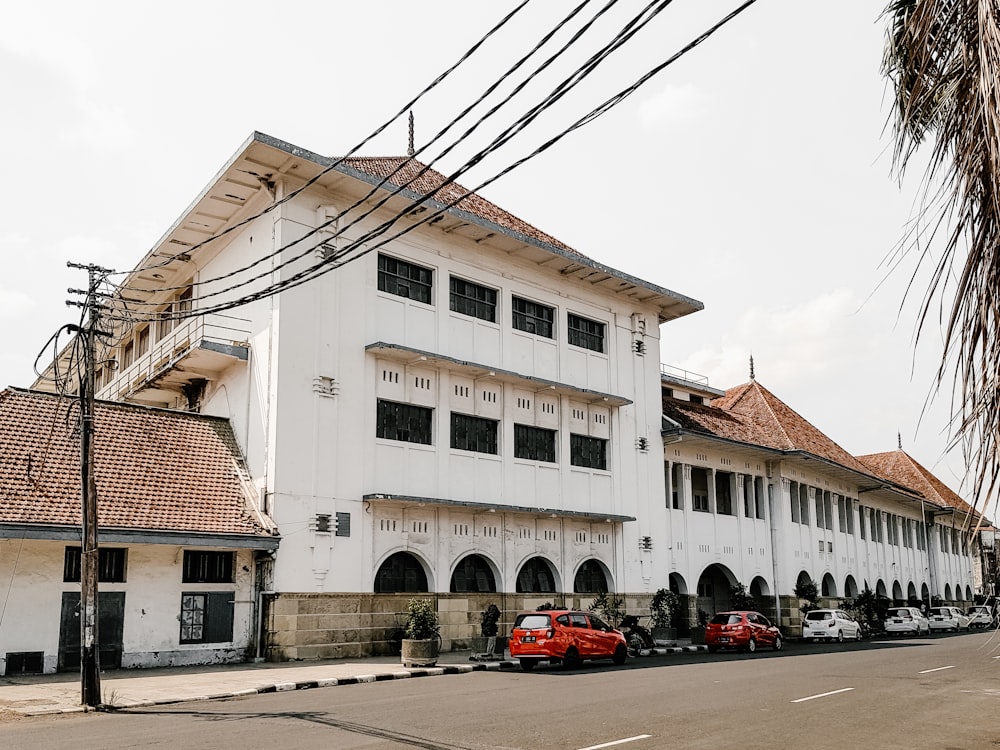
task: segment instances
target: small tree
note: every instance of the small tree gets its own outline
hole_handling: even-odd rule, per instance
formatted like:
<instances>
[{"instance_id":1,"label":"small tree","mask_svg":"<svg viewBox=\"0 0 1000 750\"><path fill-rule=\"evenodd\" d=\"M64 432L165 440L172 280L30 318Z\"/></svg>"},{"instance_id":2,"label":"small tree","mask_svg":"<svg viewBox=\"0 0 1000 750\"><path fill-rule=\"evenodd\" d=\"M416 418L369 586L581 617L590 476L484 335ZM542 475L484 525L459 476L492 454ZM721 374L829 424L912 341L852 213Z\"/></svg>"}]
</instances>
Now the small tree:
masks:
<instances>
[{"instance_id":1,"label":"small tree","mask_svg":"<svg viewBox=\"0 0 1000 750\"><path fill-rule=\"evenodd\" d=\"M855 599L847 599L842 603L841 608L848 612L860 623L863 633L868 634L880 632L884 629L884 622L889 606L888 598L878 596L867 586Z\"/></svg>"},{"instance_id":2,"label":"small tree","mask_svg":"<svg viewBox=\"0 0 1000 750\"><path fill-rule=\"evenodd\" d=\"M804 614L808 612L819 608L818 604L819 594L818 588L815 582L811 578L807 578L798 582L793 590L795 596L806 601L799 609Z\"/></svg>"},{"instance_id":3,"label":"small tree","mask_svg":"<svg viewBox=\"0 0 1000 750\"><path fill-rule=\"evenodd\" d=\"M409 599L407 606L407 618L404 630L407 639L414 640L428 640L437 638L439 634L439 625L438 616L432 599Z\"/></svg>"},{"instance_id":4,"label":"small tree","mask_svg":"<svg viewBox=\"0 0 1000 750\"><path fill-rule=\"evenodd\" d=\"M754 597L749 594L742 583L739 583L735 586L731 587L730 594L730 607L733 610L748 611L756 611L758 606Z\"/></svg>"},{"instance_id":5,"label":"small tree","mask_svg":"<svg viewBox=\"0 0 1000 750\"><path fill-rule=\"evenodd\" d=\"M621 596L610 595L606 592L602 592L599 596L595 598L589 609L598 613L613 627L617 627L621 621L625 614L625 609L624 600Z\"/></svg>"},{"instance_id":6,"label":"small tree","mask_svg":"<svg viewBox=\"0 0 1000 750\"><path fill-rule=\"evenodd\" d=\"M666 588L660 588L654 594L650 602L651 625L655 628L663 628L676 627L676 621L680 611L680 598L678 594Z\"/></svg>"},{"instance_id":7,"label":"small tree","mask_svg":"<svg viewBox=\"0 0 1000 750\"><path fill-rule=\"evenodd\" d=\"M556 609L556 608L552 603L547 601L541 604L536 607L536 611L546 611Z\"/></svg>"}]
</instances>

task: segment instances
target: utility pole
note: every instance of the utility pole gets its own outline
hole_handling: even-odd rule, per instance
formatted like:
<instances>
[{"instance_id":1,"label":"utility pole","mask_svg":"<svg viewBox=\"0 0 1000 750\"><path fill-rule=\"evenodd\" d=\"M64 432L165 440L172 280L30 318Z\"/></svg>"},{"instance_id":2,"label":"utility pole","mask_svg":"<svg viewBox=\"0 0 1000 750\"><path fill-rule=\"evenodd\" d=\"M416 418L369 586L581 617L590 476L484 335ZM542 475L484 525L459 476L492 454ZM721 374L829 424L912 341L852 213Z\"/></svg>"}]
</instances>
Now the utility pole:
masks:
<instances>
[{"instance_id":1,"label":"utility pole","mask_svg":"<svg viewBox=\"0 0 1000 750\"><path fill-rule=\"evenodd\" d=\"M99 328L101 309L97 296L99 282L109 270L90 264L86 265L67 263L69 267L88 271L88 287L83 305L87 312L88 320L82 328L73 327L83 339L83 367L80 374L79 391L81 414L81 446L80 450L82 489L81 495L82 515L81 590L80 606L81 626L81 703L92 708L102 704L100 680L98 621L99 608L98 567L99 562L97 496L93 459L96 336L107 334Z\"/></svg>"}]
</instances>

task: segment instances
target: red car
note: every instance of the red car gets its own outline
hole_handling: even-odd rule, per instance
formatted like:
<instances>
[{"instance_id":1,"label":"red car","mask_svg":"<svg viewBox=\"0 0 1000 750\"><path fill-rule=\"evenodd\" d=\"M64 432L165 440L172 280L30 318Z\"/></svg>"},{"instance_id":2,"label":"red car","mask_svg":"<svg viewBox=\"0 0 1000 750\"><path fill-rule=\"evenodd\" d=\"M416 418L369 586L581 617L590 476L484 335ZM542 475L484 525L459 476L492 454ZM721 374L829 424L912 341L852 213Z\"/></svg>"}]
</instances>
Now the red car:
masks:
<instances>
[{"instance_id":1,"label":"red car","mask_svg":"<svg viewBox=\"0 0 1000 750\"><path fill-rule=\"evenodd\" d=\"M627 655L627 647L624 635L591 612L568 610L547 610L520 613L515 619L509 643L509 650L512 658L518 658L522 669L530 671L539 661L562 662L569 668L577 667L584 660L609 658L619 665L625 662Z\"/></svg>"},{"instance_id":2,"label":"red car","mask_svg":"<svg viewBox=\"0 0 1000 750\"><path fill-rule=\"evenodd\" d=\"M780 630L769 622L767 618L758 612L748 611L718 612L708 623L705 630L705 642L709 652L713 653L722 648L743 649L753 653L759 647L771 647L776 651L782 648L782 638Z\"/></svg>"}]
</instances>

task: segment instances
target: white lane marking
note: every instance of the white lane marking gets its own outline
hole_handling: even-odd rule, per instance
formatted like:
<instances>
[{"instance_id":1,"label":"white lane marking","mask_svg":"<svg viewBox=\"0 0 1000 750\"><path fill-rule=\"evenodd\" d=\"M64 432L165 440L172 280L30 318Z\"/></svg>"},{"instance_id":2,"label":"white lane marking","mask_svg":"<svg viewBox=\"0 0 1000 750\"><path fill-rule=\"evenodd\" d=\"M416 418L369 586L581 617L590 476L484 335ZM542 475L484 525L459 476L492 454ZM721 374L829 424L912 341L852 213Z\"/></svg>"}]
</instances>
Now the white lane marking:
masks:
<instances>
[{"instance_id":1,"label":"white lane marking","mask_svg":"<svg viewBox=\"0 0 1000 750\"><path fill-rule=\"evenodd\" d=\"M826 697L854 690L853 686L841 689L824 693L801 698L800 699L792 700L791 703L798 703L812 700L814 699Z\"/></svg>"},{"instance_id":2,"label":"white lane marking","mask_svg":"<svg viewBox=\"0 0 1000 750\"><path fill-rule=\"evenodd\" d=\"M615 746L651 737L652 735L644 734L632 737L595 745L579 749L582 750L597 750L604 748Z\"/></svg>"},{"instance_id":3,"label":"white lane marking","mask_svg":"<svg viewBox=\"0 0 1000 750\"><path fill-rule=\"evenodd\" d=\"M946 666L932 669L924 670L917 673L919 674L925 674L945 670L954 668L954 664L950 666Z\"/></svg>"}]
</instances>

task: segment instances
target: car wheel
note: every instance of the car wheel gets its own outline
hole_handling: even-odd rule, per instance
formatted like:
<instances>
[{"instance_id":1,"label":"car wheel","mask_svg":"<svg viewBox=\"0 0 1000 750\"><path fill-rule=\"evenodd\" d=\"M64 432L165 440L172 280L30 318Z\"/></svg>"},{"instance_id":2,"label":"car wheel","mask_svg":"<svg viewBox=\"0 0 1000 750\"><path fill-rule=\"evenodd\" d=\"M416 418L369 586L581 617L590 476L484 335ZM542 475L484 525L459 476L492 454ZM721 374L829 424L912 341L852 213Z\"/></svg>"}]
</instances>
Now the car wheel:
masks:
<instances>
[{"instance_id":1,"label":"car wheel","mask_svg":"<svg viewBox=\"0 0 1000 750\"><path fill-rule=\"evenodd\" d=\"M628 648L623 644L619 644L616 648L613 657L613 663L616 665L621 665L625 663L628 655Z\"/></svg>"},{"instance_id":2,"label":"car wheel","mask_svg":"<svg viewBox=\"0 0 1000 750\"><path fill-rule=\"evenodd\" d=\"M844 638L843 631L841 630L839 631L838 631L836 639L838 643L842 643L844 642Z\"/></svg>"},{"instance_id":3,"label":"car wheel","mask_svg":"<svg viewBox=\"0 0 1000 750\"><path fill-rule=\"evenodd\" d=\"M581 660L578 652L575 647L571 647L565 652L563 659L565 665L567 669L575 669L581 666Z\"/></svg>"},{"instance_id":4,"label":"car wheel","mask_svg":"<svg viewBox=\"0 0 1000 750\"><path fill-rule=\"evenodd\" d=\"M641 636L636 633L630 635L628 641L627 652L633 656L639 656L644 646Z\"/></svg>"},{"instance_id":5,"label":"car wheel","mask_svg":"<svg viewBox=\"0 0 1000 750\"><path fill-rule=\"evenodd\" d=\"M780 651L783 646L783 642L781 637L777 636L774 643L773 647L775 651Z\"/></svg>"},{"instance_id":6,"label":"car wheel","mask_svg":"<svg viewBox=\"0 0 1000 750\"><path fill-rule=\"evenodd\" d=\"M860 627L856 629L855 640L859 642L862 640L862 631Z\"/></svg>"},{"instance_id":7,"label":"car wheel","mask_svg":"<svg viewBox=\"0 0 1000 750\"><path fill-rule=\"evenodd\" d=\"M537 665L537 660L533 659L520 659L519 662L522 670L527 671L531 671Z\"/></svg>"},{"instance_id":8,"label":"car wheel","mask_svg":"<svg viewBox=\"0 0 1000 750\"><path fill-rule=\"evenodd\" d=\"M756 639L750 638L746 647L746 650L750 653L754 653L757 648Z\"/></svg>"}]
</instances>

